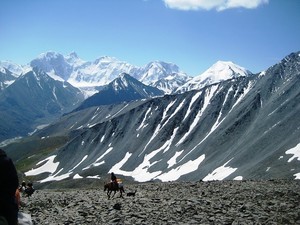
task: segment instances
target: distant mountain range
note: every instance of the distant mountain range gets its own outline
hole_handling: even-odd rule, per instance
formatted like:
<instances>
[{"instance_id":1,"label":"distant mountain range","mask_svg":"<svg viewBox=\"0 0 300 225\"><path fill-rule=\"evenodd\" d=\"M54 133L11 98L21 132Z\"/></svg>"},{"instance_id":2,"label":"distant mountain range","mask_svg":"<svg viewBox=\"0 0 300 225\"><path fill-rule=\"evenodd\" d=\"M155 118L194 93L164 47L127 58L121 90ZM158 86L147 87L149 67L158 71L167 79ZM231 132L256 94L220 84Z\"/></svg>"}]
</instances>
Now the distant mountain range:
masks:
<instances>
[{"instance_id":1,"label":"distant mountain range","mask_svg":"<svg viewBox=\"0 0 300 225\"><path fill-rule=\"evenodd\" d=\"M42 183L64 180L75 182L79 179L99 178L106 179L107 173L114 172L120 176L137 181L186 181L236 179L300 179L300 165L299 161L300 135L300 51L286 56L281 62L258 74L253 74L242 68L227 62L219 62L206 72L207 76L200 80L199 84L205 80L211 83L197 90L187 91L198 87L191 85L182 93L115 104L87 107L65 115L55 122L34 134L29 138L4 147L15 161L23 165L24 174ZM124 74L109 85L111 91L127 86L129 81L136 81ZM28 145L33 146L48 145L42 149L28 150ZM52 143L66 138L59 148Z\"/></svg>"},{"instance_id":2,"label":"distant mountain range","mask_svg":"<svg viewBox=\"0 0 300 225\"><path fill-rule=\"evenodd\" d=\"M67 81L76 87L82 88L102 86L109 84L113 80L117 78L120 74L124 73L128 74L143 83L147 85L154 83L171 76L175 80L182 80L186 81L191 78L181 71L180 71L177 65L160 61L151 62L143 67L134 66L122 61L120 61L115 58L106 56L98 58L93 62L85 62L78 57L76 53L71 53L70 55L64 56L58 53L52 52L46 52L30 62L30 67L37 67L48 73L48 74L54 78L58 78ZM177 86L168 85L169 89L163 91L171 93ZM173 82L172 85L177 84Z\"/></svg>"},{"instance_id":3,"label":"distant mountain range","mask_svg":"<svg viewBox=\"0 0 300 225\"><path fill-rule=\"evenodd\" d=\"M218 62L202 74L193 78L182 72L176 64L159 61L153 61L142 67L135 66L112 57L101 57L92 62L88 62L83 60L74 52L66 56L55 52L46 52L31 61L28 65L22 66L6 61L0 61L0 68L5 68L14 74L19 75L35 67L41 69L54 79L68 82L74 86L83 90L86 96L90 96L98 91L97 87L107 85L121 74L124 73L128 74L142 83L155 87L161 90L166 94L170 94L176 92L182 92L203 87L212 83L238 76L244 76L252 73L243 68L230 62Z\"/></svg>"},{"instance_id":4,"label":"distant mountain range","mask_svg":"<svg viewBox=\"0 0 300 225\"><path fill-rule=\"evenodd\" d=\"M32 132L42 125L44 126L59 118L63 114L75 110L79 110L94 106L113 104L141 99L146 99L173 93L181 93L191 90L198 90L203 87L212 83L216 83L233 77L244 76L251 74L244 69L230 62L219 62L203 74L193 78L190 77L180 70L178 66L172 63L167 63L160 61L151 62L143 67L137 67L111 57L102 57L92 62L87 62L81 59L74 52L66 56L53 52L47 52L32 60L28 65L22 66L6 61L0 61L0 95L2 91L0 113L4 121L0 125L3 131L0 135L0 141L20 136L25 136ZM33 92L25 90L38 90L36 86L30 87L36 83L46 87L46 83L58 85L59 87L52 87L53 91L44 91L44 87L32 94L25 95L20 92L14 92L13 89L24 89L24 94ZM37 74L28 85L21 84L19 78L23 77L27 74ZM59 90L60 96L69 96L71 88L73 94L70 98L60 99L53 98L55 91ZM50 101L52 105L57 105L56 110L51 109L49 114L48 107ZM31 103L26 105L22 104L23 99L27 99ZM35 100L39 96L43 97L43 101ZM43 80L38 77L43 73ZM29 112L34 108L36 112ZM66 103L61 105L62 100ZM69 87L64 89L60 87Z\"/></svg>"}]
</instances>

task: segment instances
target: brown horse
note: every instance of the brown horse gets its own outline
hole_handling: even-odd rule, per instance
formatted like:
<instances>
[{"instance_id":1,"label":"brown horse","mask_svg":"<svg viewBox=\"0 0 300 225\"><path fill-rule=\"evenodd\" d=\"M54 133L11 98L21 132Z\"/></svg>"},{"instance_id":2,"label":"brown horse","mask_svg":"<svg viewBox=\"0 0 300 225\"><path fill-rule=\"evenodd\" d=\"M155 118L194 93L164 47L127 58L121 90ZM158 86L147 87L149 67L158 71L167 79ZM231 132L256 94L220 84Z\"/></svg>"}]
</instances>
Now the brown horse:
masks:
<instances>
[{"instance_id":1,"label":"brown horse","mask_svg":"<svg viewBox=\"0 0 300 225\"><path fill-rule=\"evenodd\" d=\"M108 190L107 191L107 195L109 200L111 196L111 194L114 190L114 193L112 197L114 197L117 191L120 191L120 197L123 198L122 193L125 193L124 188L123 186L118 187L120 186L116 183L110 182L108 184L107 182L104 186L104 191Z\"/></svg>"}]
</instances>

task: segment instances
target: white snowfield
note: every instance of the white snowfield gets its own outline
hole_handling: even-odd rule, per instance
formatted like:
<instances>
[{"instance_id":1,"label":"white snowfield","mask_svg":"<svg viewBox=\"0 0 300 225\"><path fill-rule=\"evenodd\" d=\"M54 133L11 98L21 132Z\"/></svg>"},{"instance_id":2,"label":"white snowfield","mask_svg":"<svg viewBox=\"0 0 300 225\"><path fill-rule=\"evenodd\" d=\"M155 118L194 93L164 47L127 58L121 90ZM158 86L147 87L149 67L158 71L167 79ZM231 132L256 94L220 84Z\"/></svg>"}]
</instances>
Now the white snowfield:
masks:
<instances>
[{"instance_id":1,"label":"white snowfield","mask_svg":"<svg viewBox=\"0 0 300 225\"><path fill-rule=\"evenodd\" d=\"M56 171L59 164L59 162L54 163L54 158L55 160L56 155L53 155L41 161L36 164L37 166L45 162L47 162L46 163L39 167L34 169L32 169L25 173L26 176L33 176L44 173L51 173L51 174L55 172Z\"/></svg>"}]
</instances>

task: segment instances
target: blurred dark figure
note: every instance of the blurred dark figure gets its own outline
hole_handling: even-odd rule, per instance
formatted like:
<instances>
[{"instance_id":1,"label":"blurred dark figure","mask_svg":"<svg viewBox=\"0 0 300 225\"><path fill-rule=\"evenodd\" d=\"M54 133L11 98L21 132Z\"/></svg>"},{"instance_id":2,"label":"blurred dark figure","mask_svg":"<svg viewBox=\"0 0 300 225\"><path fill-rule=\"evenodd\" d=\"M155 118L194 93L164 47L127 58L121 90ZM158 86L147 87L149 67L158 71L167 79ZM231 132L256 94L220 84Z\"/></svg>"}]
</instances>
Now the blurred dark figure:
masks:
<instances>
[{"instance_id":1,"label":"blurred dark figure","mask_svg":"<svg viewBox=\"0 0 300 225\"><path fill-rule=\"evenodd\" d=\"M24 192L26 188L26 183L24 180L19 187L19 191L22 192Z\"/></svg>"},{"instance_id":2,"label":"blurred dark figure","mask_svg":"<svg viewBox=\"0 0 300 225\"><path fill-rule=\"evenodd\" d=\"M25 192L27 196L28 197L29 197L33 194L35 190L33 186L33 183L31 182L30 181L27 185L26 190L25 188Z\"/></svg>"},{"instance_id":3,"label":"blurred dark figure","mask_svg":"<svg viewBox=\"0 0 300 225\"><path fill-rule=\"evenodd\" d=\"M114 187L117 188L118 187L117 178L113 172L111 174L111 181Z\"/></svg>"},{"instance_id":4,"label":"blurred dark figure","mask_svg":"<svg viewBox=\"0 0 300 225\"><path fill-rule=\"evenodd\" d=\"M0 188L0 216L5 218L7 221L9 225L17 225L18 221L18 207L15 195L17 189L19 185L17 173L16 169L12 161L1 148L0 151L0 183L1 181Z\"/></svg>"},{"instance_id":5,"label":"blurred dark figure","mask_svg":"<svg viewBox=\"0 0 300 225\"><path fill-rule=\"evenodd\" d=\"M111 182L117 182L117 178L113 172L111 174Z\"/></svg>"}]
</instances>

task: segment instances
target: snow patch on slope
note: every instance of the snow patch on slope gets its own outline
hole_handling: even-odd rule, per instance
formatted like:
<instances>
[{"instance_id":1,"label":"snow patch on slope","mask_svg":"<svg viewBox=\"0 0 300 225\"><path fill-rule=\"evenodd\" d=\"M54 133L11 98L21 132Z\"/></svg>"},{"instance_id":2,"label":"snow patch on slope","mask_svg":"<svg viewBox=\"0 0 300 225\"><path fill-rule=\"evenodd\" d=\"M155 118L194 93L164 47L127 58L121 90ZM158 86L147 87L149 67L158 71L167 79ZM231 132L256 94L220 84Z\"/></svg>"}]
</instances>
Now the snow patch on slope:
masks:
<instances>
[{"instance_id":1,"label":"snow patch on slope","mask_svg":"<svg viewBox=\"0 0 300 225\"><path fill-rule=\"evenodd\" d=\"M171 170L156 177L156 179L158 179L164 182L171 181L175 181L181 177L181 176L192 172L196 170L197 170L202 161L205 159L205 155L203 154L194 160L190 160L182 165L179 166Z\"/></svg>"},{"instance_id":2,"label":"snow patch on slope","mask_svg":"<svg viewBox=\"0 0 300 225\"><path fill-rule=\"evenodd\" d=\"M32 169L26 172L25 173L26 176L33 176L38 175L44 173L49 173L53 174L56 171L59 164L59 162L54 162L56 155L53 155L41 161L36 164L37 166L45 162L47 162L46 163L39 167L35 169Z\"/></svg>"},{"instance_id":3,"label":"snow patch on slope","mask_svg":"<svg viewBox=\"0 0 300 225\"><path fill-rule=\"evenodd\" d=\"M217 168L211 173L206 176L203 180L204 181L221 180L223 180L224 179L237 170L237 168L233 168L228 166L225 166L233 159L231 159L228 161L223 165Z\"/></svg>"},{"instance_id":4,"label":"snow patch on slope","mask_svg":"<svg viewBox=\"0 0 300 225\"><path fill-rule=\"evenodd\" d=\"M287 161L290 162L294 159L298 159L296 160L300 161L300 143L293 148L290 148L292 149L286 151L285 153L288 154L292 154L293 156Z\"/></svg>"}]
</instances>

